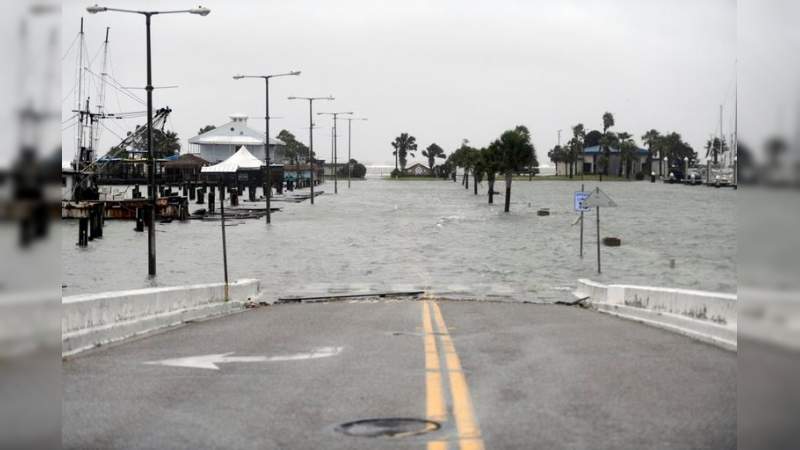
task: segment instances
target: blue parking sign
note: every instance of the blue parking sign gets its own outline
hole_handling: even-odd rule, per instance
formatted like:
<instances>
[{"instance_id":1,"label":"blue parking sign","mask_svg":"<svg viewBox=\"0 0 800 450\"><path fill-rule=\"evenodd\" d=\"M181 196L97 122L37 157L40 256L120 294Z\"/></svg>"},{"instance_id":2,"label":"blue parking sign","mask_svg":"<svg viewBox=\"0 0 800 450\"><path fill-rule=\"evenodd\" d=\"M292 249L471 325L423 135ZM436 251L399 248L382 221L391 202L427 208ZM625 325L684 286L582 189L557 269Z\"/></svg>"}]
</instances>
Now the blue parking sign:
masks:
<instances>
[{"instance_id":1,"label":"blue parking sign","mask_svg":"<svg viewBox=\"0 0 800 450\"><path fill-rule=\"evenodd\" d=\"M591 210L591 207L586 207L582 204L589 196L591 192L583 192L579 191L575 192L574 199L574 210L577 212L586 212Z\"/></svg>"}]
</instances>

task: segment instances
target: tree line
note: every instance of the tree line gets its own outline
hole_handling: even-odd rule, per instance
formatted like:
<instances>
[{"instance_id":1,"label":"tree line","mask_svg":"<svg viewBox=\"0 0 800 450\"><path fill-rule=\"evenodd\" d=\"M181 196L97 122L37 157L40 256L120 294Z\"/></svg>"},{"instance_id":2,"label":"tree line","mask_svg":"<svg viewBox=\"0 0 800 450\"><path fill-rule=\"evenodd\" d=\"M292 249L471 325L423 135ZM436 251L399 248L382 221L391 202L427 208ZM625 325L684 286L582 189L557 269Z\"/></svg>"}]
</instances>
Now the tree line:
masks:
<instances>
[{"instance_id":1,"label":"tree line","mask_svg":"<svg viewBox=\"0 0 800 450\"><path fill-rule=\"evenodd\" d=\"M571 178L578 173L578 165L583 163L584 148L600 146L601 154L597 161L601 175L609 176L611 153L612 148L618 149L620 153L620 163L617 176L631 178L633 165L638 148L631 133L611 130L615 125L613 113L605 112L602 117L603 131L593 130L587 133L583 124L579 123L571 127L572 137L564 146L557 145L548 152L548 156L553 163L565 163L567 168L567 175ZM651 173L655 157L667 157L669 166L672 162L681 161L688 157L691 166L697 162L697 154L690 145L683 141L682 136L676 132L662 133L652 128L641 137L642 141L647 147L648 153L642 169L646 173ZM637 173L637 178L644 175Z\"/></svg>"},{"instance_id":2,"label":"tree line","mask_svg":"<svg viewBox=\"0 0 800 450\"><path fill-rule=\"evenodd\" d=\"M497 175L502 174L505 179L505 200L504 211L509 213L512 181L514 175L526 171L532 176L538 165L535 147L532 143L529 129L522 125L505 131L495 140L485 147L477 148L470 146L468 140L464 139L460 147L447 156L442 148L433 142L422 153L428 160L429 167L434 175L445 179L450 178L457 183L456 171L459 167L463 169L462 183L468 190L470 174L472 176L474 194L478 196L478 184L485 178L488 183L488 203L494 203L494 187ZM400 176L406 168L408 154L413 157L417 148L416 137L403 133L390 144L394 147L395 169L392 173L393 177ZM440 166L435 164L437 159L446 159Z\"/></svg>"}]
</instances>

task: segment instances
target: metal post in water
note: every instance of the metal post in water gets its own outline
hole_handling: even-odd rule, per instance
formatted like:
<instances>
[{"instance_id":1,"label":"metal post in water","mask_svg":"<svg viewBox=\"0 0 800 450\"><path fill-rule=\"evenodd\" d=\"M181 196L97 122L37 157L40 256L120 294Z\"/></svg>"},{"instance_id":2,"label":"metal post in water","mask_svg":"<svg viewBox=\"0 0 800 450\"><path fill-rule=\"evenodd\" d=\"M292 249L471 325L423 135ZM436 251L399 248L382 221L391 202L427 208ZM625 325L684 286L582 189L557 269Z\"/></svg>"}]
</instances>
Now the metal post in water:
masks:
<instances>
[{"instance_id":1,"label":"metal post in water","mask_svg":"<svg viewBox=\"0 0 800 450\"><path fill-rule=\"evenodd\" d=\"M584 216L583 205L581 205L580 218L580 258L583 259L583 247L584 227ZM581 192L584 192L584 185L582 182L581 188Z\"/></svg>"},{"instance_id":2,"label":"metal post in water","mask_svg":"<svg viewBox=\"0 0 800 450\"><path fill-rule=\"evenodd\" d=\"M601 243L600 232L600 207L596 205L596 221L597 243L597 270L599 275L601 272L601 251L600 247ZM597 187L595 192L599 193L599 187Z\"/></svg>"},{"instance_id":3,"label":"metal post in water","mask_svg":"<svg viewBox=\"0 0 800 450\"><path fill-rule=\"evenodd\" d=\"M225 227L224 204L224 188L221 181L220 184L220 203L221 223L222 239L223 255L224 277L224 299L226 303L229 299L229 292L228 271L227 260L226 237Z\"/></svg>"}]
</instances>

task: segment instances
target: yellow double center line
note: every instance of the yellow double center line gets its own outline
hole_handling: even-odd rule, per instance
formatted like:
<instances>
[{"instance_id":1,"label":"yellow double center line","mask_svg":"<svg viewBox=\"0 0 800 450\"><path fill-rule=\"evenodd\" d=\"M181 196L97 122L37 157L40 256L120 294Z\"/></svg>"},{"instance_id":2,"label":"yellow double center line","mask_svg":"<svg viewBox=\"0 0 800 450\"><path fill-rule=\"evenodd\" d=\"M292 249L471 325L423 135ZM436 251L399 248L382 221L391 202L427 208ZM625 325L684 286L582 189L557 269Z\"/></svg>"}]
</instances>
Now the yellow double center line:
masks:
<instances>
[{"instance_id":1,"label":"yellow double center line","mask_svg":"<svg viewBox=\"0 0 800 450\"><path fill-rule=\"evenodd\" d=\"M476 420L469 390L461 365L460 359L457 353L437 302L423 301L423 319L426 371L426 412L428 420L446 422L449 418L445 400L443 384L443 374L447 374L452 402L452 412L458 433L458 441L460 450L482 450L484 447L478 424ZM427 450L445 450L449 447L446 440L428 441ZM446 367L441 367L436 335L434 333L433 320L438 330Z\"/></svg>"}]
</instances>

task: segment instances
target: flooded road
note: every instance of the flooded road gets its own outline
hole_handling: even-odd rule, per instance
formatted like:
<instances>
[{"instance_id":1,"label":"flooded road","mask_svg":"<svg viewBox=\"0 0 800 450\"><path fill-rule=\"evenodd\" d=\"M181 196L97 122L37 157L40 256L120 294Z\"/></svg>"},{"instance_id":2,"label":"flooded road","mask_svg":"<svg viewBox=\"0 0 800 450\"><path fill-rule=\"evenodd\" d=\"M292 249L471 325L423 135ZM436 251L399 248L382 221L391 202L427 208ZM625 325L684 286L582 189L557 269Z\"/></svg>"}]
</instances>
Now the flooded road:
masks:
<instances>
[{"instance_id":1,"label":"flooded road","mask_svg":"<svg viewBox=\"0 0 800 450\"><path fill-rule=\"evenodd\" d=\"M601 236L621 237L622 247L602 247L603 275L597 275L594 212L586 215L584 260L579 259L579 230L572 207L572 194L580 188L580 181L517 181L513 182L511 214L502 213L502 195L487 205L484 182L477 197L453 181L396 181L370 179L353 183L351 189L339 182L339 194L334 196L332 180L319 187L326 192L314 204L275 203L284 210L273 215L273 222L268 228L262 220L231 221L226 229L230 279L259 278L267 297L420 289L444 298L473 298L512 301L553 301L567 298L577 278L589 278L603 282L639 284L730 292L736 292L736 194L735 190L633 182L586 182L587 191L599 184L620 206L601 209ZM106 221L103 240L91 242L87 249L77 248L77 221L61 221L64 295L143 287L215 282L223 280L220 222L191 221L157 225L158 278L153 282L147 278L147 233L135 233L133 222ZM540 217L536 213L539 208L549 208L552 215ZM503 182L498 182L495 190L504 192Z\"/></svg>"}]
</instances>

